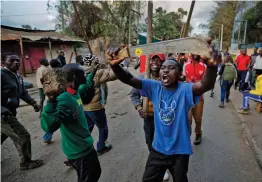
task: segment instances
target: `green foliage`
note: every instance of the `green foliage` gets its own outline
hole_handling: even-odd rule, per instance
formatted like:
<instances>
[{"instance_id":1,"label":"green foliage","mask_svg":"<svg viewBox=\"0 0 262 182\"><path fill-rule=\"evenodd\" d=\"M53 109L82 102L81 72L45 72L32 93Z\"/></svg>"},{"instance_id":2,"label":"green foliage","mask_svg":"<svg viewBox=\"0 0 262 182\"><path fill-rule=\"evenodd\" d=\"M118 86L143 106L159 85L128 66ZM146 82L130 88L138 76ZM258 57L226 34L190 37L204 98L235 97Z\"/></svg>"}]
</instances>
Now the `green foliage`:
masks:
<instances>
[{"instance_id":1,"label":"green foliage","mask_svg":"<svg viewBox=\"0 0 262 182\"><path fill-rule=\"evenodd\" d=\"M246 43L253 43L262 41L262 1L258 1L254 6L246 11L244 15L244 19L247 20L247 34L246 39L247 37ZM241 31L242 34L244 31L244 26Z\"/></svg>"},{"instance_id":2,"label":"green foliage","mask_svg":"<svg viewBox=\"0 0 262 182\"><path fill-rule=\"evenodd\" d=\"M153 36L159 39L164 39L162 38L171 39L179 38L180 36L180 32L182 28L183 24L182 19L183 21L183 17L187 15L187 11L183 10L182 8L178 8L177 12L169 12L169 13L161 7L159 7L155 9L155 13L153 13L153 20L152 24L153 32ZM147 27L146 24L140 24L139 31L141 32L145 32L147 31ZM189 32L191 32L193 28L190 25L189 30Z\"/></svg>"}]
</instances>

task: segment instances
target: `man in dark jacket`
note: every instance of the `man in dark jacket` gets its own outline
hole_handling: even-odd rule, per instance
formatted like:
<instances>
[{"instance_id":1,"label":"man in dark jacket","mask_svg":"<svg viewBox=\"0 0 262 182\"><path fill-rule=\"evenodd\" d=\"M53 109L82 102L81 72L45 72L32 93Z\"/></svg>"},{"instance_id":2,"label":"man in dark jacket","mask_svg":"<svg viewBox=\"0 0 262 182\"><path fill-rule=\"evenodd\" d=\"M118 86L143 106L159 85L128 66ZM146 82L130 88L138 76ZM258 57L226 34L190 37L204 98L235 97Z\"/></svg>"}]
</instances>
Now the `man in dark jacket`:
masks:
<instances>
[{"instance_id":1,"label":"man in dark jacket","mask_svg":"<svg viewBox=\"0 0 262 182\"><path fill-rule=\"evenodd\" d=\"M1 105L1 144L9 137L14 143L16 147L21 158L20 167L21 170L33 169L39 167L44 164L42 160L31 160L31 142L30 135L26 129L18 121L16 117L17 112L16 110L19 106L19 100L21 99L28 103L29 105L33 106L35 111L39 113L39 107L35 100L29 96L25 88L22 76L17 73L19 69L20 64L20 60L18 56L11 53L7 53L2 55L2 62L4 67L1 68L1 96L2 100Z\"/></svg>"},{"instance_id":2,"label":"man in dark jacket","mask_svg":"<svg viewBox=\"0 0 262 182\"><path fill-rule=\"evenodd\" d=\"M64 51L62 50L61 49L57 58L61 63L62 64L62 68L66 63L66 60L64 55Z\"/></svg>"}]
</instances>

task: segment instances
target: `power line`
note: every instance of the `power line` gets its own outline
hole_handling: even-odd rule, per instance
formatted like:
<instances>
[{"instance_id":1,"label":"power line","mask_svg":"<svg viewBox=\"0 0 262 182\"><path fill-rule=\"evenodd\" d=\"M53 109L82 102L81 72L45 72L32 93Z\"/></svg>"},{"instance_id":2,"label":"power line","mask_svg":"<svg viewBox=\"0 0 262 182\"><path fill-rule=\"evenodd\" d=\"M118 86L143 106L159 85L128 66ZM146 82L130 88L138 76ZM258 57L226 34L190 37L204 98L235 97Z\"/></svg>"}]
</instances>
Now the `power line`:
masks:
<instances>
[{"instance_id":1,"label":"power line","mask_svg":"<svg viewBox=\"0 0 262 182\"><path fill-rule=\"evenodd\" d=\"M49 13L44 13L42 14L27 14L13 15L2 15L2 17L6 17L17 16L30 16L34 15L32 16L41 15L52 15Z\"/></svg>"}]
</instances>

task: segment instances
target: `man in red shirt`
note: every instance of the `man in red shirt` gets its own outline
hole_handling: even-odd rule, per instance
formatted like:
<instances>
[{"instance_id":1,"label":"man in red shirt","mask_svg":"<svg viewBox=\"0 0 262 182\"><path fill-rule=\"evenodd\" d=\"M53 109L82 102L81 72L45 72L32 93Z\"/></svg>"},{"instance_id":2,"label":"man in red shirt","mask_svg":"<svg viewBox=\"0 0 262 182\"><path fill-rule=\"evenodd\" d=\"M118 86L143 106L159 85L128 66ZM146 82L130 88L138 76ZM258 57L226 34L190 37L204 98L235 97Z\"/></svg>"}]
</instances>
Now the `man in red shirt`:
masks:
<instances>
[{"instance_id":1,"label":"man in red shirt","mask_svg":"<svg viewBox=\"0 0 262 182\"><path fill-rule=\"evenodd\" d=\"M237 68L238 76L237 81L235 83L235 89L236 89L239 82L240 82L239 89L240 91L244 91L245 89L245 79L248 71L248 67L250 63L250 55L249 57L246 53L246 49L241 49L241 54L237 56L235 63Z\"/></svg>"},{"instance_id":2,"label":"man in red shirt","mask_svg":"<svg viewBox=\"0 0 262 182\"><path fill-rule=\"evenodd\" d=\"M183 73L186 78L186 81L189 82L193 82L193 83L201 81L204 74L206 70L206 66L201 60L200 56L192 54L192 55L189 61L184 64L184 68ZM202 128L201 130L203 110L204 102L203 96L202 96L198 104L190 110L189 115L189 119L192 125L192 120L194 116L195 124L195 133L196 135L194 143L196 145L200 144L202 139Z\"/></svg>"}]
</instances>

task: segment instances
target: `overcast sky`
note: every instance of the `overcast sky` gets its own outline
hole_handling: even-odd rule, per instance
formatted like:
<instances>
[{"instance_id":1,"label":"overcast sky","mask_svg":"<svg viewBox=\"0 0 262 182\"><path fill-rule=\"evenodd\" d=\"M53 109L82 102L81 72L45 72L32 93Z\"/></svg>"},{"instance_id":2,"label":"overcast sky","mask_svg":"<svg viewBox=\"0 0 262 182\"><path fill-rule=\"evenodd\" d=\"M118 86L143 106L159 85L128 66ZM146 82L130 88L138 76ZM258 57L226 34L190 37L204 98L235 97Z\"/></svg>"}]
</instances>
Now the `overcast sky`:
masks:
<instances>
[{"instance_id":1,"label":"overcast sky","mask_svg":"<svg viewBox=\"0 0 262 182\"><path fill-rule=\"evenodd\" d=\"M1 24L6 25L12 26L19 27L24 24L28 24L32 27L35 27L39 29L54 29L56 22L56 17L57 13L54 9L47 11L47 1L7 1L5 0L1 2ZM202 29L201 31L197 26L201 23L206 23L209 18L209 13L213 8L215 4L213 1L196 1L193 13L191 20L191 23L194 28L193 33L202 33ZM182 8L188 11L190 7L191 1L187 1L154 1L154 9L161 6L168 11L177 11L178 8ZM23 16L7 16L9 15L25 15ZM56 0L51 0L54 1ZM146 13L145 16L146 18ZM186 16L185 19L186 21Z\"/></svg>"}]
</instances>

